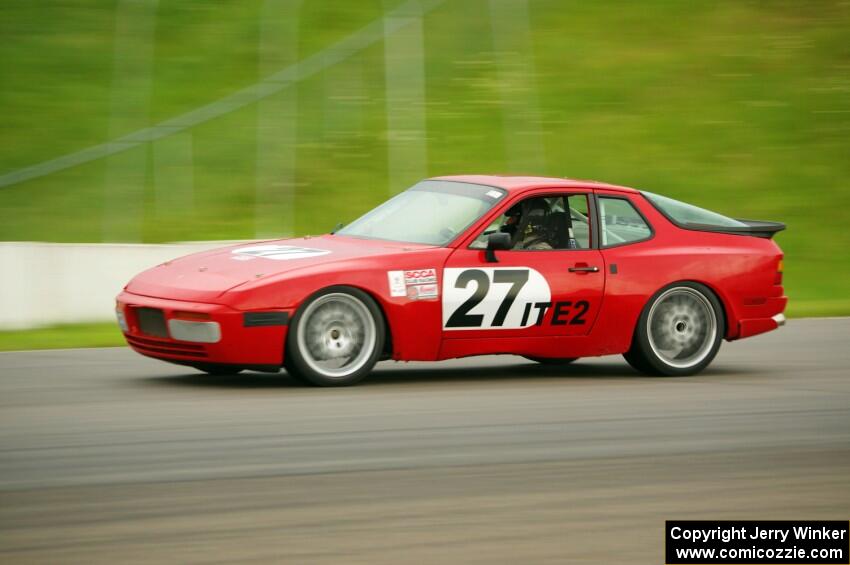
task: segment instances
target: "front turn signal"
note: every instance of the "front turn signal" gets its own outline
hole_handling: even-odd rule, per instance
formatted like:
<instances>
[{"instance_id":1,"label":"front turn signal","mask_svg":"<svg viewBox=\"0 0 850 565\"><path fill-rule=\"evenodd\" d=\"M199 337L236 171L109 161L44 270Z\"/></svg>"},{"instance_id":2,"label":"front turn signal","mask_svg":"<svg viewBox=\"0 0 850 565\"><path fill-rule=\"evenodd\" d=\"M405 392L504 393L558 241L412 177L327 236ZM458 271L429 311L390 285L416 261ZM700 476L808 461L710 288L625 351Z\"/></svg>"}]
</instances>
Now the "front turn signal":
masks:
<instances>
[{"instance_id":1,"label":"front turn signal","mask_svg":"<svg viewBox=\"0 0 850 565\"><path fill-rule=\"evenodd\" d=\"M176 319L192 321L208 321L212 319L211 315L207 313L201 312L177 311L173 311L171 317L172 319Z\"/></svg>"}]
</instances>

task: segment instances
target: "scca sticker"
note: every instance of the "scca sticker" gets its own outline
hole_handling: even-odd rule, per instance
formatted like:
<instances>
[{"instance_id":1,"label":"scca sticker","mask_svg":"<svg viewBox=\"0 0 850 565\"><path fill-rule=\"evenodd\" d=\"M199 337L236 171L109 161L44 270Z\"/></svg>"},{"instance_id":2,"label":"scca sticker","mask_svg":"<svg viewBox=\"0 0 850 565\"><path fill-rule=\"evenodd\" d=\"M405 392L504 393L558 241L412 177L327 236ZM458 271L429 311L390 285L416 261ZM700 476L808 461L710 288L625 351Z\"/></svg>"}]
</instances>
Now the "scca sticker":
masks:
<instances>
[{"instance_id":1,"label":"scca sticker","mask_svg":"<svg viewBox=\"0 0 850 565\"><path fill-rule=\"evenodd\" d=\"M332 253L328 250L318 249L294 246L280 245L257 245L259 246L244 247L236 249L232 251L233 259L240 260L249 260L258 257L275 260L290 260L307 258L320 256Z\"/></svg>"},{"instance_id":2,"label":"scca sticker","mask_svg":"<svg viewBox=\"0 0 850 565\"><path fill-rule=\"evenodd\" d=\"M540 304L551 305L551 290L545 278L536 270L523 267L488 268L482 267L470 269L449 268L444 270L443 283L443 327L447 330L470 329L513 329L529 327L538 323L538 316L534 306Z\"/></svg>"},{"instance_id":3,"label":"scca sticker","mask_svg":"<svg viewBox=\"0 0 850 565\"><path fill-rule=\"evenodd\" d=\"M391 297L406 297L412 300L416 300L429 299L438 297L438 290L436 268L426 268L424 269L418 269L402 271L388 271L388 280Z\"/></svg>"}]
</instances>

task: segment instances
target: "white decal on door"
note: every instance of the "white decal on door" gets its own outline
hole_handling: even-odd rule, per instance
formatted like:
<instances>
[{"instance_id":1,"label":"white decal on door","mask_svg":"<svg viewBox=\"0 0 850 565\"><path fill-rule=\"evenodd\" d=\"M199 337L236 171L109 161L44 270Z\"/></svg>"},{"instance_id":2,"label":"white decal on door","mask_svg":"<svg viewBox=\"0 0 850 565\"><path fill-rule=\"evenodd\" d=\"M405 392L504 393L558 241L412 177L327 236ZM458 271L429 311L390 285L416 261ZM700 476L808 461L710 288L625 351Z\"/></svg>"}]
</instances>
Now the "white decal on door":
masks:
<instances>
[{"instance_id":1,"label":"white decal on door","mask_svg":"<svg viewBox=\"0 0 850 565\"><path fill-rule=\"evenodd\" d=\"M545 278L536 270L524 267L508 267L502 268L480 267L476 268L448 268L444 270L443 285L443 327L447 330L474 329L513 329L529 327L536 324L551 304L551 290Z\"/></svg>"}]
</instances>

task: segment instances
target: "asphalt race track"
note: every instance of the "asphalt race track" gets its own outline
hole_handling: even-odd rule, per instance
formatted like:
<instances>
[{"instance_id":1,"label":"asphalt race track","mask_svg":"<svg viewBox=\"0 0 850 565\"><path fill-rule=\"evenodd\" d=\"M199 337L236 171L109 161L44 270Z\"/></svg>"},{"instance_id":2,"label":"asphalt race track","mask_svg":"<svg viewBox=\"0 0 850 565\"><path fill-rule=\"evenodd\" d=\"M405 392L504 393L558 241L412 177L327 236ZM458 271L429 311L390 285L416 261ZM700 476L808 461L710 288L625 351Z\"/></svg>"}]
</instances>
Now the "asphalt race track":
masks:
<instances>
[{"instance_id":1,"label":"asphalt race track","mask_svg":"<svg viewBox=\"0 0 850 565\"><path fill-rule=\"evenodd\" d=\"M550 370L516 357L492 357L431 364L381 363L373 377L353 389L314 389L297 386L285 374L214 377L140 357L126 348L0 353L0 563L90 562L495 563L663 563L664 519L848 519L850 515L850 319L794 320L775 333L725 345L710 370L694 378L639 377L617 356Z\"/></svg>"}]
</instances>

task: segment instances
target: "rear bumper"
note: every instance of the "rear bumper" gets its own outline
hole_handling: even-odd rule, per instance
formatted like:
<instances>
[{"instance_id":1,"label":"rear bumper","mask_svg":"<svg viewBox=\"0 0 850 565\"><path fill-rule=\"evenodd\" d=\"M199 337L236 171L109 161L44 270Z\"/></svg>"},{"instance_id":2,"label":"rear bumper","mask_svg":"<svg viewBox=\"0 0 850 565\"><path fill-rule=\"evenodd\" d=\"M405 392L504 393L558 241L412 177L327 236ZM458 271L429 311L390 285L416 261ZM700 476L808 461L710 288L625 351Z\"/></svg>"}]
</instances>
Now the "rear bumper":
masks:
<instances>
[{"instance_id":1,"label":"rear bumper","mask_svg":"<svg viewBox=\"0 0 850 565\"><path fill-rule=\"evenodd\" d=\"M182 364L196 365L222 364L244 366L278 367L282 365L289 311L268 309L261 312L245 312L217 304L201 303L140 296L124 291L117 297L118 307L123 313L125 323L122 332L130 347L142 355ZM220 328L220 338L214 343L197 342L174 338L170 329L159 335L143 331L136 309L147 308L161 310L169 329L175 312L188 312L205 315ZM258 319L265 322L257 324Z\"/></svg>"},{"instance_id":2,"label":"rear bumper","mask_svg":"<svg viewBox=\"0 0 850 565\"><path fill-rule=\"evenodd\" d=\"M787 297L784 296L775 298L768 299L767 307L773 312L779 312L772 315L763 315L759 317L740 319L738 325L738 331L735 339L739 339L749 337L777 329L786 324L786 318L783 312L787 303Z\"/></svg>"}]
</instances>

